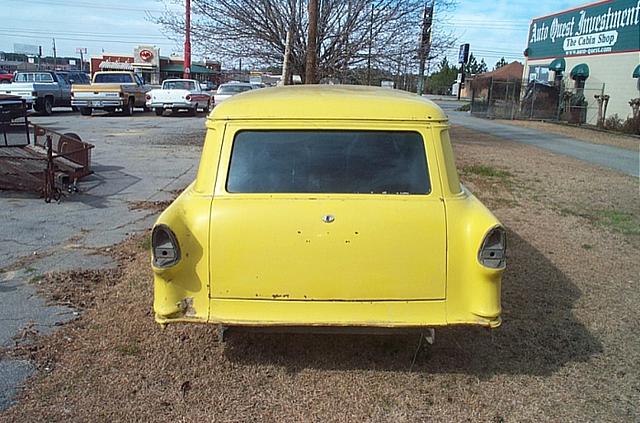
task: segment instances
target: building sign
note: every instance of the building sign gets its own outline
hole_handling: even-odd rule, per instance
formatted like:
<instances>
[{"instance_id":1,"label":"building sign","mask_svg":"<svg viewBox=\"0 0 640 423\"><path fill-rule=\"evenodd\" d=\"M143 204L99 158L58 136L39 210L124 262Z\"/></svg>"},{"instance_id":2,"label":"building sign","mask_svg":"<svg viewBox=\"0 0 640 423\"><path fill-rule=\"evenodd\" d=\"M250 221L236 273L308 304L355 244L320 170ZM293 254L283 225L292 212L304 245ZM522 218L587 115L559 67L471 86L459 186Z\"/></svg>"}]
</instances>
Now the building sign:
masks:
<instances>
[{"instance_id":1,"label":"building sign","mask_svg":"<svg viewBox=\"0 0 640 423\"><path fill-rule=\"evenodd\" d=\"M154 55L152 51L147 49L144 49L140 51L140 58L146 62L150 61L154 56Z\"/></svg>"},{"instance_id":2,"label":"building sign","mask_svg":"<svg viewBox=\"0 0 640 423\"><path fill-rule=\"evenodd\" d=\"M640 51L640 0L608 0L552 15L534 19L530 26L527 52L530 60L561 57L636 51Z\"/></svg>"},{"instance_id":3,"label":"building sign","mask_svg":"<svg viewBox=\"0 0 640 423\"><path fill-rule=\"evenodd\" d=\"M155 67L159 67L159 49L153 46L139 46L134 49L134 63L141 65L150 65Z\"/></svg>"}]
</instances>

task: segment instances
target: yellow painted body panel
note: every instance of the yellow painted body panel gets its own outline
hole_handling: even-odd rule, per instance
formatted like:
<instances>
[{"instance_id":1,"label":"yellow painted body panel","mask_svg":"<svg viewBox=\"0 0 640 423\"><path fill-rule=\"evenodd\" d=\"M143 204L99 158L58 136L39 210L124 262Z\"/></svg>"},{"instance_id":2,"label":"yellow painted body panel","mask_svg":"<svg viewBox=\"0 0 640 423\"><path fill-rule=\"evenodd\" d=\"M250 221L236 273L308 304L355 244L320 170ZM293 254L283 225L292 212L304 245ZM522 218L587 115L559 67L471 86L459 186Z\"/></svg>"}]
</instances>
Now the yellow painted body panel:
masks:
<instances>
[{"instance_id":1,"label":"yellow painted body panel","mask_svg":"<svg viewBox=\"0 0 640 423\"><path fill-rule=\"evenodd\" d=\"M316 87L255 90L255 94L239 94L215 109L207 122L208 132L196 181L157 220L174 231L183 257L172 269L155 269L155 315L159 323L184 322L207 322L228 325L267 326L348 326L416 327L470 324L492 327L500 325L500 286L503 269L491 269L479 264L478 253L486 233L500 223L473 195L460 188L449 142L447 124L440 108L418 97L385 90ZM395 130L419 132L424 139L432 191L425 195L318 194L235 194L226 192L226 177L234 135L244 129L278 129ZM335 216L335 222L326 225L320 218L327 213Z\"/></svg>"}]
</instances>

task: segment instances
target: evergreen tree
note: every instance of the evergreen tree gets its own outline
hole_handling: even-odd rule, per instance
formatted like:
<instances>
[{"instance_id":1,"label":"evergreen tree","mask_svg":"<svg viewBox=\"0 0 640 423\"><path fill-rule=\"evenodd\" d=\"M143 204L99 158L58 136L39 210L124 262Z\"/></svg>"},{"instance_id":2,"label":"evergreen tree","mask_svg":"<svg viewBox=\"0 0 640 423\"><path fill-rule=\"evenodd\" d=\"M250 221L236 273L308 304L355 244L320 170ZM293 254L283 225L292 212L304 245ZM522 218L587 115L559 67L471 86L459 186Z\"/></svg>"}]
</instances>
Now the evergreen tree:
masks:
<instances>
[{"instance_id":1,"label":"evergreen tree","mask_svg":"<svg viewBox=\"0 0 640 423\"><path fill-rule=\"evenodd\" d=\"M508 63L503 56L495 65L494 70L496 70L502 67L507 65Z\"/></svg>"}]
</instances>

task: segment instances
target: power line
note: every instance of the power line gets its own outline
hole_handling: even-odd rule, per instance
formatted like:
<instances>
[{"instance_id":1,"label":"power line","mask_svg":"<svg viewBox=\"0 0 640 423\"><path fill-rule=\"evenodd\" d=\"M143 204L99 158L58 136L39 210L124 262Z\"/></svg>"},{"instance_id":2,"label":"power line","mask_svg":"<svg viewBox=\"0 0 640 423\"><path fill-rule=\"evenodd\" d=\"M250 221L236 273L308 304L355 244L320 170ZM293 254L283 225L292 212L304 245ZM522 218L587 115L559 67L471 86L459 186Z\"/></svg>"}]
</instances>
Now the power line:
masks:
<instances>
[{"instance_id":1,"label":"power line","mask_svg":"<svg viewBox=\"0 0 640 423\"><path fill-rule=\"evenodd\" d=\"M50 0L51 1L37 0L29 0L24 3L32 3L45 5L52 6L61 6L81 8L103 9L108 10L133 11L134 12L145 12L164 13L168 10L150 9L145 9L128 7L120 6L106 6L98 4L91 2L78 2Z\"/></svg>"},{"instance_id":2,"label":"power line","mask_svg":"<svg viewBox=\"0 0 640 423\"><path fill-rule=\"evenodd\" d=\"M150 44L163 45L167 46L170 45L175 47L175 43L152 42L148 42L144 40L124 40L102 39L81 38L63 37L55 37L59 40L72 41L96 42L105 43L103 42L126 44ZM11 36L15 38L40 39L48 38L46 36L22 35L15 35L15 33L9 32L3 32L0 29L0 35Z\"/></svg>"},{"instance_id":3,"label":"power line","mask_svg":"<svg viewBox=\"0 0 640 423\"><path fill-rule=\"evenodd\" d=\"M103 36L107 37L114 36L118 36L122 35L121 33L117 34L111 33L91 32L81 31L70 31L48 30L35 30L23 28L15 28L3 27L0 31L12 31L12 33L24 34L28 34L43 35L48 36L52 34L61 35L69 35L71 36L78 35L82 36L83 35L100 37ZM149 39L154 38L166 40L168 39L168 37L160 35L137 34L127 33L128 36L136 36L143 37Z\"/></svg>"}]
</instances>

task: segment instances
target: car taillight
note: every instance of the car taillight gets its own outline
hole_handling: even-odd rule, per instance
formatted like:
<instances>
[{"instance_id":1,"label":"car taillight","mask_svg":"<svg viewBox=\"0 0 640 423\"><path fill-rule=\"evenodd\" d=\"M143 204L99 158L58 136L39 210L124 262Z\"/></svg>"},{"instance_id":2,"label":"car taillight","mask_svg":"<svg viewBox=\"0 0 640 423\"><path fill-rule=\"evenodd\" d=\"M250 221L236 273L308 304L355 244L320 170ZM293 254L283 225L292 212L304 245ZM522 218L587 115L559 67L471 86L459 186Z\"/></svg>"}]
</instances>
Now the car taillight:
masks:
<instances>
[{"instance_id":1,"label":"car taillight","mask_svg":"<svg viewBox=\"0 0 640 423\"><path fill-rule=\"evenodd\" d=\"M489 231L485 237L479 252L478 259L483 266L496 269L503 268L506 264L506 233L503 227L497 226Z\"/></svg>"},{"instance_id":2,"label":"car taillight","mask_svg":"<svg viewBox=\"0 0 640 423\"><path fill-rule=\"evenodd\" d=\"M191 101L191 95L188 95L185 97L186 101Z\"/></svg>"},{"instance_id":3,"label":"car taillight","mask_svg":"<svg viewBox=\"0 0 640 423\"><path fill-rule=\"evenodd\" d=\"M146 97L145 95L146 100L151 100L151 96L147 94Z\"/></svg>"},{"instance_id":4,"label":"car taillight","mask_svg":"<svg viewBox=\"0 0 640 423\"><path fill-rule=\"evenodd\" d=\"M153 263L156 268L167 268L176 264L180 259L180 249L176 238L173 232L165 225L158 225L153 228L152 237L152 245Z\"/></svg>"}]
</instances>

